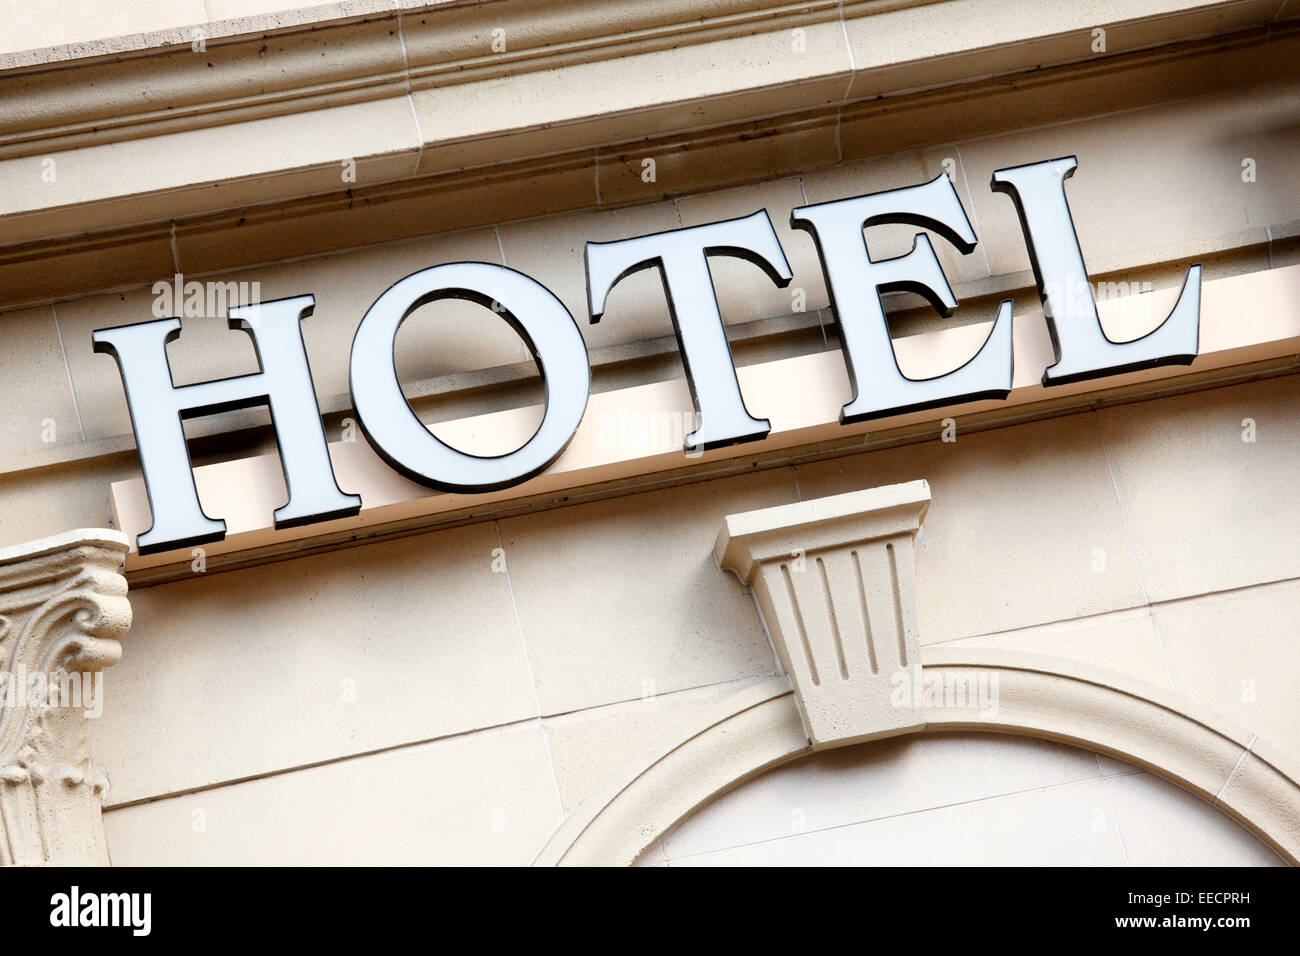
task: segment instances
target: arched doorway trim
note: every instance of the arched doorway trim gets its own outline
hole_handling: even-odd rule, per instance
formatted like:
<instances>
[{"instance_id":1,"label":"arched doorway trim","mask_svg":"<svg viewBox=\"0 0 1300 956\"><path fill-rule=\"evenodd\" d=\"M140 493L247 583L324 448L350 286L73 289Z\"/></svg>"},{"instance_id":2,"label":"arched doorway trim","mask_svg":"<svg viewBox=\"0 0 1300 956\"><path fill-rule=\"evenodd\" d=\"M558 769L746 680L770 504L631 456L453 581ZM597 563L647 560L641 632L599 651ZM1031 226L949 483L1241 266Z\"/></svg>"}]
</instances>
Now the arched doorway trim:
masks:
<instances>
[{"instance_id":1,"label":"arched doorway trim","mask_svg":"<svg viewBox=\"0 0 1300 956\"><path fill-rule=\"evenodd\" d=\"M1209 710L1174 693L1109 670L1054 657L988 648L943 645L921 648L921 677L926 686L942 689L923 704L924 723L920 727L878 735L964 729L1012 733L1055 740L1088 748L1138 765L1185 787L1230 814L1293 864L1300 862L1300 771L1292 757ZM791 684L782 675L740 691L636 756L570 815L537 857L536 865L628 865L698 807L746 780L813 750ZM981 680L996 691L996 709L945 694L942 688L975 687Z\"/></svg>"}]
</instances>

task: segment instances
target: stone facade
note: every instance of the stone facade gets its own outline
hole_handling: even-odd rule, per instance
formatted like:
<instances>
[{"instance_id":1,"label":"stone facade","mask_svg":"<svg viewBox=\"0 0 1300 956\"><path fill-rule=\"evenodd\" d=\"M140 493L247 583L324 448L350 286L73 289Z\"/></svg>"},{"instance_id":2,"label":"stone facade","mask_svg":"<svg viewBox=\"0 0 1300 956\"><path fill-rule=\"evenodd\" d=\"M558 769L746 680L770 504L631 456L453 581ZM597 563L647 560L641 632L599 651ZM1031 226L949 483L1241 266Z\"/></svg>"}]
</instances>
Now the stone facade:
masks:
<instances>
[{"instance_id":1,"label":"stone facade","mask_svg":"<svg viewBox=\"0 0 1300 956\"><path fill-rule=\"evenodd\" d=\"M1293 493L1300 460L1300 6L1293 0L1073 2L671 2L325 3L289 10L258 0L129 1L74 19L0 3L12 29L0 46L0 375L0 661L7 672L104 674L102 707L0 708L0 863L226 864L439 863L1294 863L1299 858L1300 518ZM384 520L141 559L120 506L141 473L117 367L91 348L94 330L154 319L164 286L183 333L167 350L176 385L258 371L255 354L210 296L316 297L302 331L328 440L368 453L349 400L348 351L370 303L403 275L449 261L495 262L537 278L577 317L593 367L587 455L607 464L659 427L679 446L690 405L661 278L649 269L616 285L599 323L589 323L583 245L745 216L767 210L794 277L783 289L742 260L713 259L712 276L747 405L790 437L689 457L673 446L624 468L556 468L513 493L407 507L397 493ZM947 319L907 291L885 300L900 369L911 376L950 370L982 340L1003 299L1014 304L1017 385L1012 398L844 429L833 418L848 396L834 315L813 239L789 225L791 208L927 182L947 173L979 240L967 256L936 236L933 245L961 306ZM1015 206L989 188L995 169L1071 155L1079 161L1066 193L1104 324L1136 337L1168 313L1190 264L1203 266L1201 355L1194 365L1046 390L1037 385L1050 344ZM493 312L459 300L418 309L397 335L397 367L413 410L478 454L502 454L543 396L527 347ZM192 461L213 476L278 468L269 415L251 408L188 423ZM906 254L918 229L894 224L867 229L873 259ZM512 426L474 430L464 423L516 408ZM277 507L277 475L247 485ZM177 300L190 281L202 288L192 311Z\"/></svg>"}]
</instances>

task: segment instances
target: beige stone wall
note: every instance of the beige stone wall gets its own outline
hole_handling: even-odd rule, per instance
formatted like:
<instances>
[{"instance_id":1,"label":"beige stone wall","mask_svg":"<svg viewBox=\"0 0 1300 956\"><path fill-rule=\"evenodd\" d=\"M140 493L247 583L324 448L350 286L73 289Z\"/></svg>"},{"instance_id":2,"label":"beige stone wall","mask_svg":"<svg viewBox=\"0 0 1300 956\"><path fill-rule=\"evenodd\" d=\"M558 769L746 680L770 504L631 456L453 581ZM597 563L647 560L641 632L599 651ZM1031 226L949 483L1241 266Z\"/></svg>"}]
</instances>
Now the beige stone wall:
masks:
<instances>
[{"instance_id":1,"label":"beige stone wall","mask_svg":"<svg viewBox=\"0 0 1300 956\"><path fill-rule=\"evenodd\" d=\"M714 568L710 549L719 521L729 513L924 476L935 497L916 552L921 643L956 642L1026 650L1097 664L1174 690L1296 751L1294 706L1300 662L1288 623L1300 610L1294 543L1300 524L1286 502L1295 460L1300 392L1290 375L959 436L659 490L138 591L129 654L106 677L112 705L94 727L93 748L113 774L107 823L111 847L124 860L250 861L283 838L285 860L367 859L528 862L560 817L637 749L717 696L777 669L761 624L737 581ZM385 808L359 830L345 824L375 799ZM1257 420L1257 443L1242 443L1244 417ZM495 547L504 547L508 573L492 571ZM207 834L192 831L196 810L210 821Z\"/></svg>"},{"instance_id":2,"label":"beige stone wall","mask_svg":"<svg viewBox=\"0 0 1300 956\"><path fill-rule=\"evenodd\" d=\"M642 746L726 695L779 671L748 592L714 565L713 540L724 515L923 477L934 500L916 549L920 640L1032 651L1110 668L1182 695L1299 754L1300 653L1291 626L1300 611L1300 518L1293 495L1300 456L1300 379L1290 358L1147 394L1092 395L1070 408L1032 409L1013 420L958 421L955 443L931 429L870 437L858 448L804 449L723 477L688 470L647 488L633 481L405 537L133 588L134 622L90 743L111 782L104 819L114 863L529 863L567 813ZM151 318L152 282L173 275L259 284L262 299L313 292L305 340L331 439L347 414L347 350L364 309L393 281L426 265L463 259L501 263L536 276L581 320L598 391L681 376L662 291L651 272L618 285L598 326L586 321L582 244L769 210L806 301L806 312L745 264L721 262L713 272L739 364L838 347L814 247L787 225L790 207L922 182L948 169L981 242L969 257L935 241L963 308L948 321L894 297L895 335L990 318L998 297L1038 308L1012 203L987 189L994 168L1074 153L1080 166L1067 189L1093 281L1177 286L1190 260L1204 262L1206 280L1300 263L1299 80L1276 64L1297 48L1277 4L1142 4L1112 49L1132 54L1178 40L1177 52L1110 71L1084 67L1091 21L1054 4L1037 21L982 23L964 3L906 4L870 24L866 14L719 37L677 53L649 39L635 56L556 66L524 81L486 75L451 92L437 88L117 142L85 141L57 153L67 191L52 201L7 172L38 173L41 152L0 141L4 238L0 373L0 546L109 522L108 483L139 474L115 363L89 348L93 329ZM1034 845L1067 862L1277 862L1238 825L1151 775L1057 745L956 736L870 745L796 764L725 797L654 850L647 861L766 862L822 858L830 830L895 819L895 836L866 835L856 860L905 861L911 841L941 849L959 826L1003 834L978 862L1020 862ZM402 381L427 422L534 401L538 388L520 340L476 306L446 304L419 312L398 337ZM270 3L109 4L74 23L54 18L7 38L5 54L147 34L157 46L194 23L285 14ZM170 354L178 384L256 370L248 341L211 317L188 319ZM357 156L363 188L438 172L428 201L303 209L301 195L338 189L337 164ZM254 410L194 422L196 463L271 451L266 414ZM1264 46L1224 43L1212 68L1196 37L1259 28L1278 21ZM985 88L971 78L1027 69L1010 51L1030 48L1057 72ZM465 178L494 149L537 173ZM904 252L912 230L889 226L867 234L877 258ZM1171 858L1154 835L1190 830L1205 835ZM66 239L78 220L108 236L98 251ZM806 28L813 60L789 57L790 30ZM951 804L950 820L900 824L901 817ZM948 100L907 91L968 78ZM1034 838L1062 819L1079 824L1056 844ZM897 110L867 111L876 90L897 94ZM847 812L849 790L890 794ZM795 849L788 840L792 810L806 811ZM655 182L640 180L641 159L658 159ZM829 776L841 795L810 803ZM583 113L582 89L609 91ZM231 149L254 132L264 152ZM1096 77L1128 77L1110 96ZM1007 820L1038 821L1012 838ZM903 42L929 23L921 49Z\"/></svg>"}]
</instances>

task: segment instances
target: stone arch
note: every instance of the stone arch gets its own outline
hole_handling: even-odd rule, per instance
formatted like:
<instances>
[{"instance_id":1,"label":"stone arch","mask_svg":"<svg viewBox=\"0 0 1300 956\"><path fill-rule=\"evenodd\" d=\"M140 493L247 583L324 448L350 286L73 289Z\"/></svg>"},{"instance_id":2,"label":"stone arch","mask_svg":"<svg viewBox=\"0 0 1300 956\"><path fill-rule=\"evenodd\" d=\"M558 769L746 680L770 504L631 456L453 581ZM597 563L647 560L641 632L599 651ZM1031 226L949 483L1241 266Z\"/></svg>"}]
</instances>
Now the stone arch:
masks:
<instances>
[{"instance_id":1,"label":"stone arch","mask_svg":"<svg viewBox=\"0 0 1300 956\"><path fill-rule=\"evenodd\" d=\"M539 854L537 864L629 864L695 809L739 784L777 765L815 751L899 735L944 730L980 730L1033 736L1080 746L1136 764L1193 792L1234 817L1293 864L1300 862L1300 771L1289 754L1178 694L1103 668L1044 655L960 645L920 646L915 605L914 542L931 500L927 482L913 481L725 517L715 545L718 564L749 587L784 674L738 692L640 754L574 811ZM977 693L996 686L996 695Z\"/></svg>"},{"instance_id":2,"label":"stone arch","mask_svg":"<svg viewBox=\"0 0 1300 956\"><path fill-rule=\"evenodd\" d=\"M1020 734L1074 744L1134 763L1191 791L1241 822L1292 864L1300 863L1300 772L1290 755L1178 694L1102 668L1048 656L987 648L939 645L920 649L922 677L955 683L997 677L999 692L997 712L983 714L976 705L926 704L920 726L877 736L964 729ZM779 676L732 694L706 713L640 753L575 810L541 851L534 865L629 865L695 809L739 784L778 765L820 749L811 743L790 680Z\"/></svg>"}]
</instances>

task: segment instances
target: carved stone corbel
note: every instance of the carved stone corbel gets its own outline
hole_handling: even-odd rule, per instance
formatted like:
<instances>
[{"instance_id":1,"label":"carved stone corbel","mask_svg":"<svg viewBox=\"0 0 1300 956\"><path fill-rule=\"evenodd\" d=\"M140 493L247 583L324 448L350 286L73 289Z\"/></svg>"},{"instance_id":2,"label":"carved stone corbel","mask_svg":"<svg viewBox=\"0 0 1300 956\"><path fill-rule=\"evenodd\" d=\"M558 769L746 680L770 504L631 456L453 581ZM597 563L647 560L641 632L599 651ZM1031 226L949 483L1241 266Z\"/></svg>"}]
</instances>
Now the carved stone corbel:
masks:
<instances>
[{"instance_id":1,"label":"carved stone corbel","mask_svg":"<svg viewBox=\"0 0 1300 956\"><path fill-rule=\"evenodd\" d=\"M117 530L73 530L42 540L0 550L0 865L107 865L109 861L100 812L107 780L90 764L87 719L103 709L102 671L121 657L120 639L132 623L126 582L120 571L128 542Z\"/></svg>"},{"instance_id":2,"label":"carved stone corbel","mask_svg":"<svg viewBox=\"0 0 1300 956\"><path fill-rule=\"evenodd\" d=\"M725 518L714 548L720 568L734 571L751 588L780 662L791 679L813 747L839 745L907 732L924 726L920 696L895 690L909 684L920 667L915 605L914 540L931 500L927 482L915 481L733 515Z\"/></svg>"}]
</instances>

